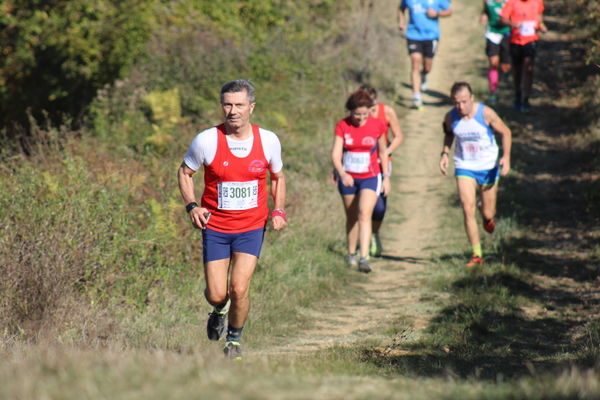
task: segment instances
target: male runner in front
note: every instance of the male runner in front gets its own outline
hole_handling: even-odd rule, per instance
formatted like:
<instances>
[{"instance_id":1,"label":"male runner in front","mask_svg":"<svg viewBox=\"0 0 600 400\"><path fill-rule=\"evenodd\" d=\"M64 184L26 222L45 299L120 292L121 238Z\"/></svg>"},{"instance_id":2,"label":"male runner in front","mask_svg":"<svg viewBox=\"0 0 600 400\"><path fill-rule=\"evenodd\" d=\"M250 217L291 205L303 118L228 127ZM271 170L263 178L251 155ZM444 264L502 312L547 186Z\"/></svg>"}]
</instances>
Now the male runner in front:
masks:
<instances>
[{"instance_id":1,"label":"male runner in front","mask_svg":"<svg viewBox=\"0 0 600 400\"><path fill-rule=\"evenodd\" d=\"M476 218L476 193L479 186L481 202L480 212L483 218L483 227L489 233L494 232L498 183L500 175L504 176L510 171L511 132L494 110L480 103L475 103L470 85L465 82L456 82L451 89L451 98L455 107L446 114L443 124L445 134L439 167L443 174L447 175L449 163L449 153L455 138L454 164L457 187L464 214L464 226L472 248L472 257L466 265L472 267L484 262ZM494 134L495 132L501 135L503 153L501 159Z\"/></svg>"},{"instance_id":2,"label":"male runner in front","mask_svg":"<svg viewBox=\"0 0 600 400\"><path fill-rule=\"evenodd\" d=\"M267 169L270 173L274 209L271 213L273 229L280 230L286 226L286 214L284 210L286 187L282 166L280 142L275 134L250 123L250 117L255 106L255 89L248 80L238 79L224 84L221 89L221 105L225 123L200 132L193 140L178 171L179 187L193 226L202 230L204 269L206 287L204 296L214 308L207 321L207 333L210 340L219 340L224 331L225 321L228 316L228 325L224 352L228 358L241 359L240 341L249 310L249 285L259 257L269 212L268 208ZM204 166L204 190L200 206L196 202L192 175Z\"/></svg>"},{"instance_id":3,"label":"male runner in front","mask_svg":"<svg viewBox=\"0 0 600 400\"><path fill-rule=\"evenodd\" d=\"M413 94L412 99L414 108L421 111L422 103L421 92L427 90L427 75L431 69L434 56L436 52L440 35L439 18L450 16L452 13L449 0L401 0L397 14L399 30L406 35L409 55L411 59L411 78ZM404 11L409 8L409 21L407 26Z\"/></svg>"},{"instance_id":4,"label":"male runner in front","mask_svg":"<svg viewBox=\"0 0 600 400\"><path fill-rule=\"evenodd\" d=\"M530 107L529 100L531 93L533 79L534 61L536 53L537 43L539 39L537 31L546 32L547 30L542 19L544 8L543 0L508 0L501 11L501 22L511 27L510 45L513 68L513 75L515 91L515 109L522 112L528 111Z\"/></svg>"},{"instance_id":5,"label":"male runner in front","mask_svg":"<svg viewBox=\"0 0 600 400\"><path fill-rule=\"evenodd\" d=\"M507 75L510 70L510 28L501 23L500 12L507 0L484 0L482 13L480 17L481 24L487 24L485 38L486 36L486 53L489 62L488 73L488 80L490 92L488 103L494 105L497 101L497 89L501 74L503 76Z\"/></svg>"}]
</instances>

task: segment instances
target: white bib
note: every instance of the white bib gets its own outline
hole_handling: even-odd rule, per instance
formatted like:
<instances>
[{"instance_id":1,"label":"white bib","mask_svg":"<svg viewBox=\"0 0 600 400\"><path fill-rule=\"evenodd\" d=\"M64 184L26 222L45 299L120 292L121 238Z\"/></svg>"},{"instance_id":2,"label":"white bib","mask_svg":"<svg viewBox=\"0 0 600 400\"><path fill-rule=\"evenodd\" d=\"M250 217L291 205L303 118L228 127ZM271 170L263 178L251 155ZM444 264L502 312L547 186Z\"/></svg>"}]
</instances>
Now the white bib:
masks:
<instances>
[{"instance_id":1,"label":"white bib","mask_svg":"<svg viewBox=\"0 0 600 400\"><path fill-rule=\"evenodd\" d=\"M343 160L343 166L345 171L353 173L364 173L369 171L370 163L371 161L370 156L370 152L354 152L348 151L344 153Z\"/></svg>"},{"instance_id":2,"label":"white bib","mask_svg":"<svg viewBox=\"0 0 600 400\"><path fill-rule=\"evenodd\" d=\"M536 21L523 21L519 28L519 32L521 36L531 36L535 35L536 30L535 29L536 25Z\"/></svg>"},{"instance_id":3,"label":"white bib","mask_svg":"<svg viewBox=\"0 0 600 400\"><path fill-rule=\"evenodd\" d=\"M493 43L497 45L501 43L503 38L503 35L499 33L491 32L486 32L485 37L491 41Z\"/></svg>"},{"instance_id":4,"label":"white bib","mask_svg":"<svg viewBox=\"0 0 600 400\"><path fill-rule=\"evenodd\" d=\"M460 147L461 147L463 160L470 161L474 160L478 160L480 156L480 150L479 143L475 141L466 141L462 143L461 142Z\"/></svg>"},{"instance_id":5,"label":"white bib","mask_svg":"<svg viewBox=\"0 0 600 400\"><path fill-rule=\"evenodd\" d=\"M245 210L258 207L258 180L252 180L254 181L240 182L222 182L218 183L218 208L225 210Z\"/></svg>"}]
</instances>

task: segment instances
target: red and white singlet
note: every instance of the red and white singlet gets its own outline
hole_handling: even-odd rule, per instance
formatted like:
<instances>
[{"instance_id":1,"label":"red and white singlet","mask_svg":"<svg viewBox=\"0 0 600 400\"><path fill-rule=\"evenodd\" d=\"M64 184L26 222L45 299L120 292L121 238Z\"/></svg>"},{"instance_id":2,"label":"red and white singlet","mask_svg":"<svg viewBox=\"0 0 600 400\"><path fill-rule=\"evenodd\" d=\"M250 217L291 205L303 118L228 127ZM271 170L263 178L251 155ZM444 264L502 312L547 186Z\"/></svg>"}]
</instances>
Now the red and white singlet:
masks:
<instances>
[{"instance_id":1,"label":"red and white singlet","mask_svg":"<svg viewBox=\"0 0 600 400\"><path fill-rule=\"evenodd\" d=\"M338 122L335 128L335 135L340 137L344 140L343 166L344 170L356 179L364 179L374 177L380 173L380 167L378 161L378 140L381 135L385 135L387 131L387 126L383 122L376 118L369 116L365 125L359 127L355 126L351 123L351 117L348 117Z\"/></svg>"},{"instance_id":2,"label":"red and white singlet","mask_svg":"<svg viewBox=\"0 0 600 400\"><path fill-rule=\"evenodd\" d=\"M201 202L202 207L206 208L212 213L209 224L210 229L226 233L239 233L261 228L265 226L268 216L268 208L267 201L268 195L266 179L269 164L265 156L258 126L252 124L253 138L252 148L248 156L241 158L233 155L228 145L224 125L218 125L217 130L217 147L214 159L204 169L204 178L205 186Z\"/></svg>"}]
</instances>

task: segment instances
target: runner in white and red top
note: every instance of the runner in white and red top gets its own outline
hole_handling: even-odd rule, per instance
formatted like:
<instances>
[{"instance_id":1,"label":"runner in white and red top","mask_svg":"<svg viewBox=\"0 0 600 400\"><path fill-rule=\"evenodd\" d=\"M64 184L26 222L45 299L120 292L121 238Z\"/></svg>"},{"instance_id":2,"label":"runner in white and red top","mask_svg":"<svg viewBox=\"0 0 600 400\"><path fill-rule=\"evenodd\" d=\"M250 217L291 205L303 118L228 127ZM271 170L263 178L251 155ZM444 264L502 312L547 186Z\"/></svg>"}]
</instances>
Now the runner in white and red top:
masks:
<instances>
[{"instance_id":1,"label":"runner in white and red top","mask_svg":"<svg viewBox=\"0 0 600 400\"><path fill-rule=\"evenodd\" d=\"M250 123L250 117L255 106L255 89L249 81L240 79L225 83L221 90L221 104L225 120L223 124L206 130L197 135L190 146L179 169L178 176L179 187L193 226L202 230L204 267L206 285L205 296L214 309L209 315L207 326L207 334L210 340L219 340L224 332L226 318L228 323L224 353L231 358L241 358L240 340L249 309L249 285L259 257L269 213L267 204L268 192L266 179L269 171L274 208L271 214L273 230L282 230L286 225L286 214L284 208L286 186L282 167L280 142L275 134ZM195 200L193 174L204 166L204 190L200 206Z\"/></svg>"},{"instance_id":2,"label":"runner in white and red top","mask_svg":"<svg viewBox=\"0 0 600 400\"><path fill-rule=\"evenodd\" d=\"M371 97L375 103L371 110L371 116L382 121L387 128L386 134L387 150L389 160L389 164L388 168L391 176L392 170L392 154L402 143L404 138L396 112L391 106L377 102L377 92L375 88L369 85L365 84L360 86L360 90L365 90ZM372 216L372 233L369 252L370 256L380 257L382 253L383 249L379 235L379 231L381 227L387 208L387 201L388 197L380 193L377 200ZM389 139L389 132L392 132L392 140Z\"/></svg>"},{"instance_id":3,"label":"runner in white and red top","mask_svg":"<svg viewBox=\"0 0 600 400\"><path fill-rule=\"evenodd\" d=\"M369 115L374 103L369 94L363 90L359 90L350 95L346 103L346 109L351 113L348 117L338 122L335 128L334 140L332 148L332 159L334 167L339 177L338 182L338 188L342 197L346 213L347 224L348 262L363 272L370 272L371 268L368 261L369 245L372 227L371 217L380 189L386 196L390 189L386 131L388 127L379 120ZM356 251L360 241L360 259ZM383 172L383 178L379 172Z\"/></svg>"}]
</instances>

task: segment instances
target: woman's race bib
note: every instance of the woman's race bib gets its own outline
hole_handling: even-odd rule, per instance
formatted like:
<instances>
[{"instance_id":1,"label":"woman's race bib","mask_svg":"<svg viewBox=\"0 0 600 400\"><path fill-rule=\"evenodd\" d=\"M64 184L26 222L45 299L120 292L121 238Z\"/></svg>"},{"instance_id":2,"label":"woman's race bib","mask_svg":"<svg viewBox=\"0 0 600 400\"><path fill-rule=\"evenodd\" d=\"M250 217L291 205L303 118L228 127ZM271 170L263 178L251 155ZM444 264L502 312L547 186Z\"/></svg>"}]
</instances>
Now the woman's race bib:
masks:
<instances>
[{"instance_id":1,"label":"woman's race bib","mask_svg":"<svg viewBox=\"0 0 600 400\"><path fill-rule=\"evenodd\" d=\"M525 21L523 22L522 22L519 28L519 32L521 36L531 36L535 35L536 31L536 21Z\"/></svg>"},{"instance_id":2,"label":"woman's race bib","mask_svg":"<svg viewBox=\"0 0 600 400\"><path fill-rule=\"evenodd\" d=\"M371 159L369 152L356 152L346 151L343 156L343 167L345 171L353 173L364 173L369 171Z\"/></svg>"},{"instance_id":3,"label":"woman's race bib","mask_svg":"<svg viewBox=\"0 0 600 400\"><path fill-rule=\"evenodd\" d=\"M252 180L254 181L240 182L218 182L218 208L225 210L245 210L258 207L258 180Z\"/></svg>"}]
</instances>

